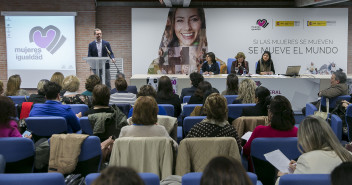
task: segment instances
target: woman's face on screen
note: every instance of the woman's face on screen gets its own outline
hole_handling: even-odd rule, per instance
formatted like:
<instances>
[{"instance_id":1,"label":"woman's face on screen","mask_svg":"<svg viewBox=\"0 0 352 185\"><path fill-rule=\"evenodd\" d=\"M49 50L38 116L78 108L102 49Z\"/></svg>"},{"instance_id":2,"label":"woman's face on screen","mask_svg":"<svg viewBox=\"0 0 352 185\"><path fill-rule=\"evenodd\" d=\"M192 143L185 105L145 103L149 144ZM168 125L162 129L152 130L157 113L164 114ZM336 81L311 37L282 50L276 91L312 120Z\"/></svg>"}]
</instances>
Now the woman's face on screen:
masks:
<instances>
[{"instance_id":1,"label":"woman's face on screen","mask_svg":"<svg viewBox=\"0 0 352 185\"><path fill-rule=\"evenodd\" d=\"M196 40L198 38L202 23L201 20L200 16L196 8L179 8L176 10L175 17L175 33L178 38L180 46L191 46Z\"/></svg>"}]
</instances>

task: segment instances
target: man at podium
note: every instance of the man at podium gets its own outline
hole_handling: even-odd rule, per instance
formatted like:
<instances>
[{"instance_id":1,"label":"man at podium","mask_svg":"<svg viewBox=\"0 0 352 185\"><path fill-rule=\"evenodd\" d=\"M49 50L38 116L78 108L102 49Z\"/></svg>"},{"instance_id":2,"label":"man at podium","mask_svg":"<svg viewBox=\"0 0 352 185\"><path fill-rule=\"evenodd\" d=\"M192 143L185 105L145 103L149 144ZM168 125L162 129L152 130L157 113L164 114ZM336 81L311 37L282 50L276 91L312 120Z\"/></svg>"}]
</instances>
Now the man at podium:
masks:
<instances>
[{"instance_id":1,"label":"man at podium","mask_svg":"<svg viewBox=\"0 0 352 185\"><path fill-rule=\"evenodd\" d=\"M115 62L115 58L110 46L110 43L104 40L102 40L102 32L99 28L95 28L97 29L94 29L94 35L96 39L96 40L90 43L89 46L88 53L88 57L108 57L109 54L113 62ZM106 61L105 66L105 83L111 90L111 86L110 79L111 81L110 72L110 66L109 61ZM101 68L99 73L100 75L101 80L102 78L102 73ZM94 73L95 75L96 73L96 69L92 69Z\"/></svg>"}]
</instances>

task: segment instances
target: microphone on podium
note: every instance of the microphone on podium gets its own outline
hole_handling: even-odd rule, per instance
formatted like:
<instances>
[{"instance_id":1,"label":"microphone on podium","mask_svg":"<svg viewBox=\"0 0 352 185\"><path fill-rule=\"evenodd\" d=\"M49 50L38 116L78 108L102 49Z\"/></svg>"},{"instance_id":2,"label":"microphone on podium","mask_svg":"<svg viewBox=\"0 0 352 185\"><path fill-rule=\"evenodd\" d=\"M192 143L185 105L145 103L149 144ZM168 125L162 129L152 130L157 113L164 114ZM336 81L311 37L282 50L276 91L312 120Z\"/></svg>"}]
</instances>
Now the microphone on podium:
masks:
<instances>
[{"instance_id":1,"label":"microphone on podium","mask_svg":"<svg viewBox=\"0 0 352 185\"><path fill-rule=\"evenodd\" d=\"M118 74L120 72L115 62L114 63L115 60L111 57L111 53L107 46L105 45L104 45L107 51L107 53L109 57L113 62L113 63L115 66Z\"/></svg>"}]
</instances>

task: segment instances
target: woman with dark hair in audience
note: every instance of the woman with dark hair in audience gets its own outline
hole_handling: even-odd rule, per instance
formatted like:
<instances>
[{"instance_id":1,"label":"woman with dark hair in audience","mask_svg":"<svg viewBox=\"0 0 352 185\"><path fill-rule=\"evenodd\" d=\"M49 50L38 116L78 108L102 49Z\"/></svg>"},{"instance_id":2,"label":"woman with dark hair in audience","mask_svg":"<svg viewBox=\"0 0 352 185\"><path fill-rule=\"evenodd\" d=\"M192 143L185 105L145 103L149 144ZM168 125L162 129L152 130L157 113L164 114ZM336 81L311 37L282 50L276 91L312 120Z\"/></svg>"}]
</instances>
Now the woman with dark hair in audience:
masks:
<instances>
[{"instance_id":1,"label":"woman with dark hair in audience","mask_svg":"<svg viewBox=\"0 0 352 185\"><path fill-rule=\"evenodd\" d=\"M229 157L221 156L219 156L214 158L208 163L203 172L202 179L201 177L200 185L252 185L252 183L241 163L233 158Z\"/></svg>"},{"instance_id":2,"label":"woman with dark hair in audience","mask_svg":"<svg viewBox=\"0 0 352 185\"><path fill-rule=\"evenodd\" d=\"M229 74L227 77L226 86L226 90L221 93L221 95L237 95L238 93L238 87L239 89L238 84L239 84L238 77L234 74Z\"/></svg>"},{"instance_id":3,"label":"woman with dark hair in audience","mask_svg":"<svg viewBox=\"0 0 352 185\"><path fill-rule=\"evenodd\" d=\"M143 85L140 89L140 90L137 95L137 98L143 96L150 96L154 98L155 100L156 96L156 90L150 85ZM158 115L167 115L166 111L163 107L158 105L159 111L158 110ZM129 111L128 118L132 117L133 113L133 106Z\"/></svg>"},{"instance_id":4,"label":"woman with dark hair in audience","mask_svg":"<svg viewBox=\"0 0 352 185\"><path fill-rule=\"evenodd\" d=\"M271 96L270 97L270 92L266 87L260 86L256 88L255 93L255 101L256 105L253 107L247 107L243 108L242 115L240 116L267 116L268 114L267 106L270 104Z\"/></svg>"},{"instance_id":5,"label":"woman with dark hair in audience","mask_svg":"<svg viewBox=\"0 0 352 185\"><path fill-rule=\"evenodd\" d=\"M204 82L200 82L194 94L191 96L189 102L188 100L188 104L204 104L202 103L206 100L204 100L204 95L205 91L212 89L212 85L207 81L202 81Z\"/></svg>"},{"instance_id":6,"label":"woman with dark hair in audience","mask_svg":"<svg viewBox=\"0 0 352 185\"><path fill-rule=\"evenodd\" d=\"M123 127L121 130L119 137L167 137L173 139L169 135L165 127L157 124L157 119L158 107L157 103L153 97L147 96L141 96L136 100L133 111L132 120L133 124ZM177 142L173 140L175 148L177 146Z\"/></svg>"},{"instance_id":7,"label":"woman with dark hair in audience","mask_svg":"<svg viewBox=\"0 0 352 185\"><path fill-rule=\"evenodd\" d=\"M236 130L227 120L228 116L228 112L227 101L223 96L217 93L212 93L214 94L209 95L205 101L204 106L204 110L207 116L205 119L193 126L193 127L187 135L186 138L201 137L234 137L237 141L240 152L242 148L241 145L241 141L238 135Z\"/></svg>"},{"instance_id":8,"label":"woman with dark hair in audience","mask_svg":"<svg viewBox=\"0 0 352 185\"><path fill-rule=\"evenodd\" d=\"M190 74L190 79L192 86L193 87L187 88L183 88L181 93L181 97L180 98L181 102L183 102L183 97L186 96L192 96L196 90L200 82L204 81L204 77L200 74L196 72L194 72Z\"/></svg>"},{"instance_id":9,"label":"woman with dark hair in audience","mask_svg":"<svg viewBox=\"0 0 352 185\"><path fill-rule=\"evenodd\" d=\"M264 51L264 52L261 59L258 61L256 69L256 74L266 75L270 75L275 74L275 71L273 62L271 58L271 53L268 51Z\"/></svg>"},{"instance_id":10,"label":"woman with dark hair in audience","mask_svg":"<svg viewBox=\"0 0 352 185\"><path fill-rule=\"evenodd\" d=\"M238 97L234 100L232 104L246 104L255 103L255 97L256 83L251 79L247 79L249 78L245 79L240 82L239 89Z\"/></svg>"},{"instance_id":11,"label":"woman with dark hair in audience","mask_svg":"<svg viewBox=\"0 0 352 185\"><path fill-rule=\"evenodd\" d=\"M5 94L5 96L25 96L29 95L27 91L23 89L20 89L21 83L21 78L20 76L16 74L9 77L7 84L7 88Z\"/></svg>"},{"instance_id":12,"label":"woman with dark hair in audience","mask_svg":"<svg viewBox=\"0 0 352 185\"><path fill-rule=\"evenodd\" d=\"M19 131L18 128L16 121L14 119L16 116L15 109L15 105L13 101L9 98L5 96L0 96L0 137L22 137L22 136Z\"/></svg>"},{"instance_id":13,"label":"woman with dark hair in audience","mask_svg":"<svg viewBox=\"0 0 352 185\"><path fill-rule=\"evenodd\" d=\"M208 75L207 74L211 75L218 74L220 73L220 69L218 63L216 62L215 55L213 52L208 52L206 55L206 63L205 61L202 65L202 70L204 75Z\"/></svg>"},{"instance_id":14,"label":"woman with dark hair in audience","mask_svg":"<svg viewBox=\"0 0 352 185\"><path fill-rule=\"evenodd\" d=\"M158 104L170 104L174 106L174 117L178 117L180 115L181 111L181 102L178 95L176 94L174 94L171 81L169 77L167 76L163 76L159 78L158 89L157 93L156 100Z\"/></svg>"},{"instance_id":15,"label":"woman with dark hair in audience","mask_svg":"<svg viewBox=\"0 0 352 185\"><path fill-rule=\"evenodd\" d=\"M208 96L214 93L219 93L216 89L212 88L213 89L206 90L204 93L202 105L203 104L202 106L196 106L192 112L191 112L190 116L206 116L205 107L204 109L205 103L205 102Z\"/></svg>"},{"instance_id":16,"label":"woman with dark hair in audience","mask_svg":"<svg viewBox=\"0 0 352 185\"><path fill-rule=\"evenodd\" d=\"M122 167L110 166L102 171L99 177L93 181L92 185L144 185L144 182L136 172L136 171L131 168L126 167Z\"/></svg>"},{"instance_id":17,"label":"woman with dark hair in audience","mask_svg":"<svg viewBox=\"0 0 352 185\"><path fill-rule=\"evenodd\" d=\"M50 81L46 79L43 79L39 81L37 85L37 90L38 94L31 94L28 99L28 102L39 103L45 103L46 99L45 94L44 85L45 85Z\"/></svg>"},{"instance_id":18,"label":"woman with dark hair in audience","mask_svg":"<svg viewBox=\"0 0 352 185\"><path fill-rule=\"evenodd\" d=\"M92 96L92 92L95 86L99 84L100 84L100 80L99 76L95 75L90 75L86 80L85 86L86 90L86 91L81 94L87 96Z\"/></svg>"},{"instance_id":19,"label":"woman with dark hair in audience","mask_svg":"<svg viewBox=\"0 0 352 185\"><path fill-rule=\"evenodd\" d=\"M267 126L260 125L255 128L251 136L243 148L243 153L248 156L250 156L250 150L252 141L256 138L269 137L297 137L297 127L295 127L295 121L293 113L292 107L289 101L285 96L277 95L272 99L268 109L268 115L269 125Z\"/></svg>"},{"instance_id":20,"label":"woman with dark hair in audience","mask_svg":"<svg viewBox=\"0 0 352 185\"><path fill-rule=\"evenodd\" d=\"M343 162L332 171L331 176L331 184L334 185L352 184L352 162Z\"/></svg>"}]
</instances>

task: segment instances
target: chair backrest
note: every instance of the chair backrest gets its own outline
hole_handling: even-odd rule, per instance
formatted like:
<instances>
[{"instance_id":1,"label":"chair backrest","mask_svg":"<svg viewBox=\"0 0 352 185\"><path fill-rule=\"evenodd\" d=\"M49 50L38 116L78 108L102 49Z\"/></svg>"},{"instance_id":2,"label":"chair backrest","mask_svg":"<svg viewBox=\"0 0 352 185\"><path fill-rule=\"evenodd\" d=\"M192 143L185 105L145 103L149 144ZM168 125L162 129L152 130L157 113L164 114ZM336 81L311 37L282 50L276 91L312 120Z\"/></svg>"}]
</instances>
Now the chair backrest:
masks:
<instances>
[{"instance_id":1,"label":"chair backrest","mask_svg":"<svg viewBox=\"0 0 352 185\"><path fill-rule=\"evenodd\" d=\"M190 115L196 106L201 106L204 104L188 104L183 106L183 111L182 115L183 117L190 116Z\"/></svg>"},{"instance_id":2,"label":"chair backrest","mask_svg":"<svg viewBox=\"0 0 352 185\"><path fill-rule=\"evenodd\" d=\"M225 156L233 157L237 160L241 161L240 153L238 147L236 139L232 137L205 137L203 138L186 138L181 141L178 150L178 154L176 164L176 175L180 175L182 176L187 173L192 172L202 172L210 160L215 157L220 155Z\"/></svg>"},{"instance_id":3,"label":"chair backrest","mask_svg":"<svg viewBox=\"0 0 352 185\"><path fill-rule=\"evenodd\" d=\"M5 172L6 162L5 158L1 153L0 156L0 173L4 173Z\"/></svg>"},{"instance_id":4,"label":"chair backrest","mask_svg":"<svg viewBox=\"0 0 352 185\"><path fill-rule=\"evenodd\" d=\"M78 157L78 162L75 170L72 174L81 174L84 176L90 173L95 173L100 171L100 167L102 156L101 145L99 137L95 136L88 136L84 141L82 144L81 148L81 152L79 156Z\"/></svg>"},{"instance_id":5,"label":"chair backrest","mask_svg":"<svg viewBox=\"0 0 352 185\"><path fill-rule=\"evenodd\" d=\"M203 173L201 172L191 172L193 173L188 173L182 176L182 185L200 185L201 178ZM257 183L257 175L253 173L249 172L247 172L247 174L249 177L253 185L256 185Z\"/></svg>"},{"instance_id":6,"label":"chair backrest","mask_svg":"<svg viewBox=\"0 0 352 185\"><path fill-rule=\"evenodd\" d=\"M115 140L112 151L109 165L114 166L125 166L130 167L140 173L150 172L159 175L160 179L164 179L172 174L173 164L172 139L165 137L123 137Z\"/></svg>"},{"instance_id":7,"label":"chair backrest","mask_svg":"<svg viewBox=\"0 0 352 185\"><path fill-rule=\"evenodd\" d=\"M5 185L66 185L65 182L64 176L60 173L25 173L21 174L0 174L0 184Z\"/></svg>"},{"instance_id":8,"label":"chair backrest","mask_svg":"<svg viewBox=\"0 0 352 185\"><path fill-rule=\"evenodd\" d=\"M12 137L8 137L6 138L0 138L0 154L5 158L6 164L5 172L8 173L29 173L33 172L34 163L35 149L33 141L29 139L25 138Z\"/></svg>"},{"instance_id":9,"label":"chair backrest","mask_svg":"<svg viewBox=\"0 0 352 185\"><path fill-rule=\"evenodd\" d=\"M237 58L228 58L227 61L227 73L230 74L231 72L231 70L232 62L237 60L235 59Z\"/></svg>"},{"instance_id":10,"label":"chair backrest","mask_svg":"<svg viewBox=\"0 0 352 185\"><path fill-rule=\"evenodd\" d=\"M82 115L87 111L89 110L88 105L84 104L68 104L71 108L74 113L76 114L80 112L82 113Z\"/></svg>"},{"instance_id":11,"label":"chair backrest","mask_svg":"<svg viewBox=\"0 0 352 185\"><path fill-rule=\"evenodd\" d=\"M346 110L345 117L345 121L347 126L348 134L348 140L351 141L352 139L352 127L351 129L352 123L352 104L348 105L348 106Z\"/></svg>"},{"instance_id":12,"label":"chair backrest","mask_svg":"<svg viewBox=\"0 0 352 185\"><path fill-rule=\"evenodd\" d=\"M138 87L134 86L131 85L127 87L126 91L137 95L138 91L137 93L137 88Z\"/></svg>"},{"instance_id":13,"label":"chair backrest","mask_svg":"<svg viewBox=\"0 0 352 185\"><path fill-rule=\"evenodd\" d=\"M256 106L254 105L256 104L229 104L228 107L228 116L233 119L235 119L241 116L242 115L242 111L244 107Z\"/></svg>"},{"instance_id":14,"label":"chair backrest","mask_svg":"<svg viewBox=\"0 0 352 185\"><path fill-rule=\"evenodd\" d=\"M339 140L340 142L342 139L342 121L340 117L334 114L331 114L331 122L330 124L333 131Z\"/></svg>"},{"instance_id":15,"label":"chair backrest","mask_svg":"<svg viewBox=\"0 0 352 185\"><path fill-rule=\"evenodd\" d=\"M25 121L27 125L27 129L33 132L32 133L32 134L40 137L45 137L49 138L53 134L67 133L67 126L66 119L62 117L56 117L53 116L49 117L29 117L25 119Z\"/></svg>"},{"instance_id":16,"label":"chair backrest","mask_svg":"<svg viewBox=\"0 0 352 185\"><path fill-rule=\"evenodd\" d=\"M257 69L258 61L255 63L255 71Z\"/></svg>"},{"instance_id":17,"label":"chair backrest","mask_svg":"<svg viewBox=\"0 0 352 185\"><path fill-rule=\"evenodd\" d=\"M93 135L93 131L90 123L88 117L81 117L80 120L80 126L82 130L82 134L84 134Z\"/></svg>"},{"instance_id":18,"label":"chair backrest","mask_svg":"<svg viewBox=\"0 0 352 185\"><path fill-rule=\"evenodd\" d=\"M330 176L330 174L288 174L280 177L279 184L280 185L322 185L331 185Z\"/></svg>"},{"instance_id":19,"label":"chair backrest","mask_svg":"<svg viewBox=\"0 0 352 185\"><path fill-rule=\"evenodd\" d=\"M183 103L188 103L190 99L191 96L184 96L183 99Z\"/></svg>"},{"instance_id":20,"label":"chair backrest","mask_svg":"<svg viewBox=\"0 0 352 185\"><path fill-rule=\"evenodd\" d=\"M138 173L138 174L144 182L145 185L160 185L160 181L158 175L157 175L153 173ZM94 180L99 177L100 173L90 173L92 174L88 174L85 179L86 185L91 185Z\"/></svg>"},{"instance_id":21,"label":"chair backrest","mask_svg":"<svg viewBox=\"0 0 352 185\"><path fill-rule=\"evenodd\" d=\"M168 116L172 116L173 118L174 114L174 106L170 104L158 104L158 106L160 106L164 108Z\"/></svg>"},{"instance_id":22,"label":"chair backrest","mask_svg":"<svg viewBox=\"0 0 352 185\"><path fill-rule=\"evenodd\" d=\"M255 173L257 174L259 180L263 182L263 184L274 184L276 176L276 170L274 166L273 166L265 159L264 154L271 152L278 149L285 155L288 159L297 160L301 154L297 147L297 137L287 137L285 138L257 138L252 141L251 146L251 158Z\"/></svg>"},{"instance_id":23,"label":"chair backrest","mask_svg":"<svg viewBox=\"0 0 352 185\"><path fill-rule=\"evenodd\" d=\"M194 125L200 122L207 117L205 116L187 116L183 121L183 128L184 136L187 136L188 133Z\"/></svg>"},{"instance_id":24,"label":"chair backrest","mask_svg":"<svg viewBox=\"0 0 352 185\"><path fill-rule=\"evenodd\" d=\"M130 105L132 104L115 104L126 116L127 117L130 110L132 106Z\"/></svg>"},{"instance_id":25,"label":"chair backrest","mask_svg":"<svg viewBox=\"0 0 352 185\"><path fill-rule=\"evenodd\" d=\"M20 104L27 101L26 98L26 96L7 96L12 99L12 101L16 104Z\"/></svg>"},{"instance_id":26,"label":"chair backrest","mask_svg":"<svg viewBox=\"0 0 352 185\"><path fill-rule=\"evenodd\" d=\"M224 95L225 99L226 98L228 106L229 104L233 104L231 103L239 96L237 95Z\"/></svg>"},{"instance_id":27,"label":"chair backrest","mask_svg":"<svg viewBox=\"0 0 352 185\"><path fill-rule=\"evenodd\" d=\"M349 101L351 97L350 95L343 95L339 96L332 98L329 99L329 108L332 109L330 108L335 108L336 106L336 102L338 102L340 100L344 100ZM325 107L326 107L326 97L321 97L321 105Z\"/></svg>"}]
</instances>

